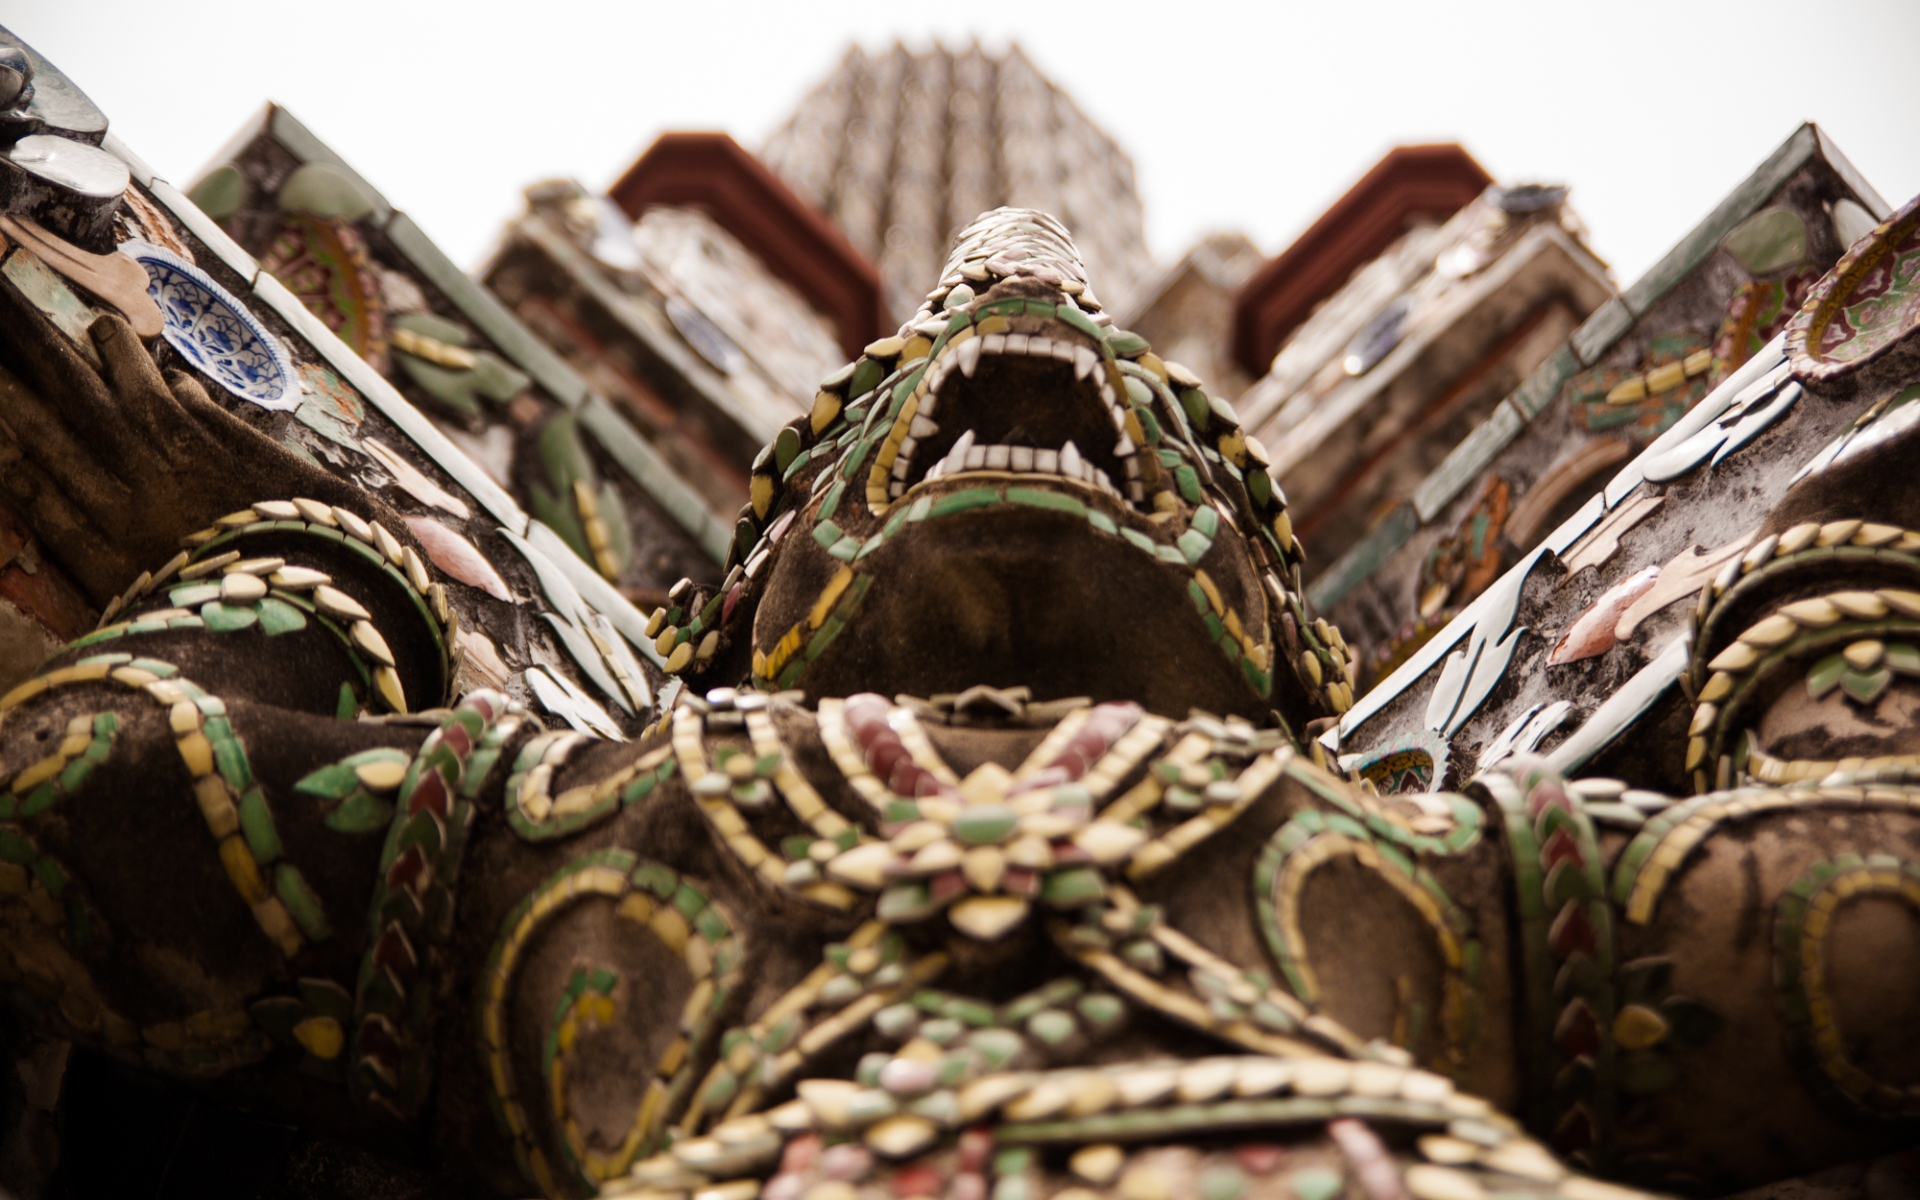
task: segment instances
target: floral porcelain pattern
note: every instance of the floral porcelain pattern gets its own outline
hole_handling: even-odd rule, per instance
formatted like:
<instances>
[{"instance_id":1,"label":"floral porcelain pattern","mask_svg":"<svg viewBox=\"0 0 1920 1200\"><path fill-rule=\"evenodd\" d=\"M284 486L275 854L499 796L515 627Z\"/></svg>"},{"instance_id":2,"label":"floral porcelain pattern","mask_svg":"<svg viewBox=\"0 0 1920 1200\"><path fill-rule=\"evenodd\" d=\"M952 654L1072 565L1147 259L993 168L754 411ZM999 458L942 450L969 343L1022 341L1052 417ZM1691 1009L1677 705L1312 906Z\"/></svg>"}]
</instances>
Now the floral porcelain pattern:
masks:
<instances>
[{"instance_id":1,"label":"floral porcelain pattern","mask_svg":"<svg viewBox=\"0 0 1920 1200\"><path fill-rule=\"evenodd\" d=\"M127 242L118 247L142 265L149 275L149 294L161 310L165 324L162 335L173 348L206 375L234 395L273 411L296 409L300 394L287 351L238 300L197 268L165 250L140 242Z\"/></svg>"}]
</instances>

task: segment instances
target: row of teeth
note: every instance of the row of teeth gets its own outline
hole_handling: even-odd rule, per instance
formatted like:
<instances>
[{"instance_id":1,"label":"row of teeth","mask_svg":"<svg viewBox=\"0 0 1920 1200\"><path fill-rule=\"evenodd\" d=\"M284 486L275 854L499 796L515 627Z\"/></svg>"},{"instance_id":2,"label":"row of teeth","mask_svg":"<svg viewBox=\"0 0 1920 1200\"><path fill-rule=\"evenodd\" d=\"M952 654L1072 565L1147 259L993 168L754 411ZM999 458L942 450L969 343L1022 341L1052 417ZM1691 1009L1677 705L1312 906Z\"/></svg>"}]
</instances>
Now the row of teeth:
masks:
<instances>
[{"instance_id":1,"label":"row of teeth","mask_svg":"<svg viewBox=\"0 0 1920 1200\"><path fill-rule=\"evenodd\" d=\"M929 469L924 480L928 482L963 471L982 470L1063 477L1087 483L1120 499L1120 494L1106 472L1085 461L1072 441L1067 441L1057 450L1038 450L1028 446L976 444L973 431L969 430L958 439L946 457ZM1128 486L1135 499L1143 499L1143 491L1137 477L1138 463L1131 456L1125 460L1129 476ZM904 493L904 472L897 460L889 493L896 498Z\"/></svg>"},{"instance_id":2,"label":"row of teeth","mask_svg":"<svg viewBox=\"0 0 1920 1200\"><path fill-rule=\"evenodd\" d=\"M891 467L890 498L902 496L917 445L938 433L940 426L932 419L942 384L954 369L972 379L982 356L1011 355L1052 359L1073 364L1077 380L1094 379L1117 435L1114 453L1125 465L1128 498L1136 503L1145 502L1136 447L1125 429L1126 412L1117 399L1099 355L1089 347L1061 339L1021 334L991 334L966 341L935 363L926 392ZM926 472L926 482L967 470L999 470L1073 478L1092 485L1119 498L1120 493L1106 473L1085 460L1070 440L1058 450L1040 450L1025 446L975 444L973 430L966 431L944 458Z\"/></svg>"}]
</instances>

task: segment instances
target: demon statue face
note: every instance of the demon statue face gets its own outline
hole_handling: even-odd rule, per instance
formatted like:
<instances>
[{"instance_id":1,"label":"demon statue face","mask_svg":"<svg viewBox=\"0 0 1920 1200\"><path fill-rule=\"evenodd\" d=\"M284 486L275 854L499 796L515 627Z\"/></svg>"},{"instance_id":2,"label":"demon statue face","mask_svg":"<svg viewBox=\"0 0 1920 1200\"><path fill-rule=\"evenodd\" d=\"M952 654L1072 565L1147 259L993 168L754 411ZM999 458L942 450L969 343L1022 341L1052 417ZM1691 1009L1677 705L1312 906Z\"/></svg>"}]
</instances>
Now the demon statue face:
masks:
<instances>
[{"instance_id":1,"label":"demon statue face","mask_svg":"<svg viewBox=\"0 0 1920 1200\"><path fill-rule=\"evenodd\" d=\"M1153 712L1180 714L1194 708L1299 728L1352 702L1344 642L1329 625L1308 622L1300 598L1301 550L1259 444L1244 433L1230 404L1207 395L1190 371L1159 359L1139 336L1115 329L1092 293L1069 235L1050 215L1000 208L962 231L940 284L899 336L881 340L826 382L809 417L786 428L754 465L751 505L739 523L734 565L717 595L696 595L684 584L656 628L661 653L692 682L804 689L810 699L866 691L933 696L988 682L1029 686L1037 699L1137 700Z\"/></svg>"}]
</instances>

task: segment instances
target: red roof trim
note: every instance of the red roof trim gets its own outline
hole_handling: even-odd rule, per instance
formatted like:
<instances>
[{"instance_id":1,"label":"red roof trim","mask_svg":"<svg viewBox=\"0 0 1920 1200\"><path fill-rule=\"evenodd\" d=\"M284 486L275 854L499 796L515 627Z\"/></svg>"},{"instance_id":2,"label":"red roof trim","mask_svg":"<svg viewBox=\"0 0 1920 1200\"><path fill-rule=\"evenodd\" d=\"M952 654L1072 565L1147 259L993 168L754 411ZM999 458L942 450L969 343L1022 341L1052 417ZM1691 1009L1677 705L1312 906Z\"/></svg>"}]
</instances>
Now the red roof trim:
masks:
<instances>
[{"instance_id":1,"label":"red roof trim","mask_svg":"<svg viewBox=\"0 0 1920 1200\"><path fill-rule=\"evenodd\" d=\"M885 332L879 272L819 211L800 198L759 161L724 132L676 132L661 135L609 190L609 197L633 220L657 204L690 207L704 211L763 261L774 274L795 287L834 322L844 354L856 358L864 346Z\"/></svg>"},{"instance_id":2,"label":"red roof trim","mask_svg":"<svg viewBox=\"0 0 1920 1200\"><path fill-rule=\"evenodd\" d=\"M1233 347L1235 358L1254 378L1264 376L1284 339L1310 316L1315 307L1345 284L1355 270L1382 253L1419 217L1445 221L1481 193L1494 180L1459 144L1448 143L1394 147L1290 246L1255 272L1242 288L1235 301Z\"/></svg>"}]
</instances>

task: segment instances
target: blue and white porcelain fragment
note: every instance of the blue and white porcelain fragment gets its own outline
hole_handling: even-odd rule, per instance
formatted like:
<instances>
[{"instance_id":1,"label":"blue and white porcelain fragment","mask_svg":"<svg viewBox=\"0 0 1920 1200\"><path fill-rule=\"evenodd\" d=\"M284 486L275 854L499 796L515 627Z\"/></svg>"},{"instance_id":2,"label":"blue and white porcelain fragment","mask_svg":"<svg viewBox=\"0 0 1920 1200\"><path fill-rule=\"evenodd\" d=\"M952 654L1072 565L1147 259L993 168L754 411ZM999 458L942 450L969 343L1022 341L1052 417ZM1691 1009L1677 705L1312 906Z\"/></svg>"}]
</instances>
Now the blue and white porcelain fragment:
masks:
<instances>
[{"instance_id":1,"label":"blue and white porcelain fragment","mask_svg":"<svg viewBox=\"0 0 1920 1200\"><path fill-rule=\"evenodd\" d=\"M299 406L300 390L290 357L278 340L234 297L201 270L172 253L144 242L130 241L117 247L148 271L150 295L161 310L164 321L163 337L177 352L235 396L273 411L291 411Z\"/></svg>"}]
</instances>

